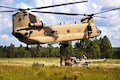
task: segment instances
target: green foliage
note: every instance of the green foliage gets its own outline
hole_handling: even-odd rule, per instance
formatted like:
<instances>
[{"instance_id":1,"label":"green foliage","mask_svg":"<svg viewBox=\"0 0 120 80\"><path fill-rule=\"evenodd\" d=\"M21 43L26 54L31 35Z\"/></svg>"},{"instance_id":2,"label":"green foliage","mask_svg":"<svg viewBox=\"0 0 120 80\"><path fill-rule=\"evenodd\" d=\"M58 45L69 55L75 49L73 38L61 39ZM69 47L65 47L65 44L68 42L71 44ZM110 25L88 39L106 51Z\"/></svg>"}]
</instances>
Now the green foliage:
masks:
<instances>
[{"instance_id":1,"label":"green foliage","mask_svg":"<svg viewBox=\"0 0 120 80\"><path fill-rule=\"evenodd\" d=\"M113 53L112 58L120 59L120 48L113 48Z\"/></svg>"},{"instance_id":2,"label":"green foliage","mask_svg":"<svg viewBox=\"0 0 120 80\"><path fill-rule=\"evenodd\" d=\"M15 52L16 52L16 57L18 58L27 57L25 58L31 57L31 56L28 51L26 51L24 47L21 45L19 45L21 46L17 48Z\"/></svg>"},{"instance_id":3,"label":"green foliage","mask_svg":"<svg viewBox=\"0 0 120 80\"><path fill-rule=\"evenodd\" d=\"M41 47L43 48L39 50L35 47L37 46L31 46L31 47L28 51L21 45L18 47L16 47L12 44L9 45L11 46L0 46L0 57L7 58L15 58L30 57L47 57L45 58L52 57L58 57L62 55L62 56L66 56L70 55L71 56L75 56L79 58L83 57L82 56L82 55L86 55L89 58L120 58L120 50L117 49L116 51L114 48L114 54L113 52L111 43L107 36L102 37L104 38L100 38L98 39L96 38L92 39L80 40L80 41L76 43L74 47L72 47L72 43L70 41L66 42L61 42L60 47L54 47L51 45L46 46L48 47Z\"/></svg>"},{"instance_id":4,"label":"green foliage","mask_svg":"<svg viewBox=\"0 0 120 80\"><path fill-rule=\"evenodd\" d=\"M112 46L108 38L106 37L108 36L104 36L102 40L102 38L97 39L97 38L89 40L91 39L84 40L81 40L80 42L80 46L75 46L75 51L80 51L78 52L86 55L90 58L112 58L113 51L112 50ZM78 54L78 55L82 56L79 54Z\"/></svg>"},{"instance_id":5,"label":"green foliage","mask_svg":"<svg viewBox=\"0 0 120 80\"><path fill-rule=\"evenodd\" d=\"M86 49L87 53L87 56L88 54L90 58L99 58L100 56L100 49L98 45L95 41L91 41L87 47L87 51Z\"/></svg>"},{"instance_id":6,"label":"green foliage","mask_svg":"<svg viewBox=\"0 0 120 80\"><path fill-rule=\"evenodd\" d=\"M100 46L101 58L107 57L105 58L111 58L113 53L112 48L112 46L107 36L104 36L103 39L100 40L100 44L99 44Z\"/></svg>"}]
</instances>

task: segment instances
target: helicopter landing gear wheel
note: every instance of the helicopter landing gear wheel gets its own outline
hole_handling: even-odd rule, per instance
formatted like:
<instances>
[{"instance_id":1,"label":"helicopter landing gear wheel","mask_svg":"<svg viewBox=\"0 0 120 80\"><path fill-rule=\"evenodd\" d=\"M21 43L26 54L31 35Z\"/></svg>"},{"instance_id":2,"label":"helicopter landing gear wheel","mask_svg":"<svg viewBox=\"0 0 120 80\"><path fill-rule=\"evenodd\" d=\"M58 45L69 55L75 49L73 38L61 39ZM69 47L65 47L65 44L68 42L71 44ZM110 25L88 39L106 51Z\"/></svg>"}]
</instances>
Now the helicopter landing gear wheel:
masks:
<instances>
[{"instance_id":1,"label":"helicopter landing gear wheel","mask_svg":"<svg viewBox=\"0 0 120 80\"><path fill-rule=\"evenodd\" d=\"M25 48L25 50L29 50L28 44Z\"/></svg>"},{"instance_id":2,"label":"helicopter landing gear wheel","mask_svg":"<svg viewBox=\"0 0 120 80\"><path fill-rule=\"evenodd\" d=\"M43 47L39 45L41 44L37 44L37 49L39 50Z\"/></svg>"}]
</instances>

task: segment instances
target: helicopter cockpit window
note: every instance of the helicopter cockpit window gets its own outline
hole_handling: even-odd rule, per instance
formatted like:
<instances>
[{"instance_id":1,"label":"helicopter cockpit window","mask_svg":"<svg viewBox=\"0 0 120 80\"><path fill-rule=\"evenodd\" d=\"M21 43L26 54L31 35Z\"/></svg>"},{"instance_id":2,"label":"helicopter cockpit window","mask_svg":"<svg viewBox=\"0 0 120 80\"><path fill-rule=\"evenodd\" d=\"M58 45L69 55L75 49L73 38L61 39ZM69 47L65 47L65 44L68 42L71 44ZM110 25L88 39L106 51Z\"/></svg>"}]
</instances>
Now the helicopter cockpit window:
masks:
<instances>
[{"instance_id":1,"label":"helicopter cockpit window","mask_svg":"<svg viewBox=\"0 0 120 80\"><path fill-rule=\"evenodd\" d=\"M37 17L31 14L29 14L30 23L36 23L37 22L36 18Z\"/></svg>"},{"instance_id":2,"label":"helicopter cockpit window","mask_svg":"<svg viewBox=\"0 0 120 80\"><path fill-rule=\"evenodd\" d=\"M92 31L92 29L90 25L88 26L87 27L88 31Z\"/></svg>"}]
</instances>

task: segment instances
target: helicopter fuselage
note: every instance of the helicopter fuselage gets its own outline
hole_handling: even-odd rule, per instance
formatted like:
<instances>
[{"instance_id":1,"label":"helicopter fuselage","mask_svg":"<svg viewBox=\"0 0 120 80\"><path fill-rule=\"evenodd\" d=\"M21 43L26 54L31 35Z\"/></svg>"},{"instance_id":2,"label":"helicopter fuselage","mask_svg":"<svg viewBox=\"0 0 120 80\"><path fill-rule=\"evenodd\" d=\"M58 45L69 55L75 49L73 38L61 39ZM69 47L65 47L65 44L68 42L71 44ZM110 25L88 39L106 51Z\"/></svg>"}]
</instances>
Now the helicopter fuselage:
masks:
<instances>
[{"instance_id":1,"label":"helicopter fuselage","mask_svg":"<svg viewBox=\"0 0 120 80\"><path fill-rule=\"evenodd\" d=\"M50 26L45 26L42 21L41 22L37 16L27 12L23 13L24 12L17 12L17 13L13 15L13 30L12 34L22 42L26 43L28 45L38 44L53 43L65 41L77 40L91 38L99 36L101 33L102 32L98 29L97 28L94 23L90 22L92 23L82 23L66 24L62 24Z\"/></svg>"}]
</instances>

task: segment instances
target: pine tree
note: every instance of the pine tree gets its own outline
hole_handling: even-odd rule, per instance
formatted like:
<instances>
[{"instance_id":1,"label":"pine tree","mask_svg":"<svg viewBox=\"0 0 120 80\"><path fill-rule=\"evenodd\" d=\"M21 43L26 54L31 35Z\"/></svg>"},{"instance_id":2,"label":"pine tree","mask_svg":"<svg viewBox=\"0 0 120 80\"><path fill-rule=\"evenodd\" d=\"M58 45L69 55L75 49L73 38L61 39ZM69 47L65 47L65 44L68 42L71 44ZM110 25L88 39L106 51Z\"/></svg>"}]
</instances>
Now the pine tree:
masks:
<instances>
[{"instance_id":1,"label":"pine tree","mask_svg":"<svg viewBox=\"0 0 120 80\"><path fill-rule=\"evenodd\" d=\"M11 43L9 47L8 45L6 52L7 52L7 57L10 58L14 58L16 54L15 50L15 46L12 44Z\"/></svg>"},{"instance_id":2,"label":"pine tree","mask_svg":"<svg viewBox=\"0 0 120 80\"><path fill-rule=\"evenodd\" d=\"M3 57L3 48L4 47L0 46L0 57Z\"/></svg>"},{"instance_id":3,"label":"pine tree","mask_svg":"<svg viewBox=\"0 0 120 80\"><path fill-rule=\"evenodd\" d=\"M100 52L99 46L98 46L97 42L93 41L90 41L89 45L87 47L86 51L89 58L99 58Z\"/></svg>"},{"instance_id":4,"label":"pine tree","mask_svg":"<svg viewBox=\"0 0 120 80\"><path fill-rule=\"evenodd\" d=\"M103 39L99 40L102 42L100 42L100 46L101 58L111 58L112 56L113 51L112 50L112 46L110 41L107 36L104 36Z\"/></svg>"}]
</instances>

